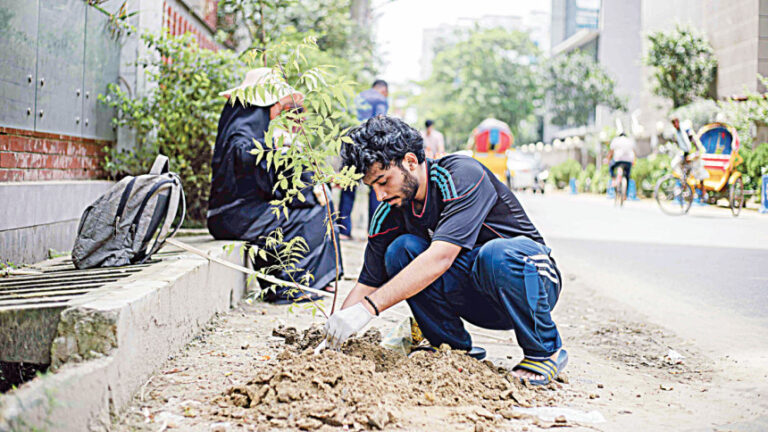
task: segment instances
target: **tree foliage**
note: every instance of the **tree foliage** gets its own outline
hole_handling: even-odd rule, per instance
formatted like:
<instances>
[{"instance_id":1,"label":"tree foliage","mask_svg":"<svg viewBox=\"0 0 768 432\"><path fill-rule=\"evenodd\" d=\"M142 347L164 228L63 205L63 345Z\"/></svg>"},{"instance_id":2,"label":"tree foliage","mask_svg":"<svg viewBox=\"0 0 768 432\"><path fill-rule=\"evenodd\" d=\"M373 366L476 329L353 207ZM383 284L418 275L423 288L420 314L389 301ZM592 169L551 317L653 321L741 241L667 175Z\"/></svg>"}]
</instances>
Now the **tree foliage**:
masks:
<instances>
[{"instance_id":1,"label":"tree foliage","mask_svg":"<svg viewBox=\"0 0 768 432\"><path fill-rule=\"evenodd\" d=\"M434 119L437 127L446 135L448 150L454 150L465 142L471 131L485 118L494 117L506 122L517 133L517 125L523 120L530 120L540 100L537 77L533 63L539 52L526 33L495 28L485 30L475 29L459 36L458 42L444 45L433 60L431 76L422 84L423 92L414 100L426 118Z\"/></svg>"},{"instance_id":2,"label":"tree foliage","mask_svg":"<svg viewBox=\"0 0 768 432\"><path fill-rule=\"evenodd\" d=\"M298 45L307 37L316 37L318 50L306 54L315 58L309 60L316 64L328 64L336 67L331 73L344 75L368 83L377 69L372 29L360 26L349 13L353 0L248 0L220 0L218 11L218 27L217 38L239 52L252 50L262 51L281 42L291 42Z\"/></svg>"},{"instance_id":3,"label":"tree foliage","mask_svg":"<svg viewBox=\"0 0 768 432\"><path fill-rule=\"evenodd\" d=\"M653 73L653 92L657 95L672 101L674 109L687 104L699 97L707 96L716 71L717 63L712 47L706 39L689 28L678 26L673 30L655 32L648 35L649 47L645 60L645 64L654 68Z\"/></svg>"},{"instance_id":4,"label":"tree foliage","mask_svg":"<svg viewBox=\"0 0 768 432\"><path fill-rule=\"evenodd\" d=\"M556 56L546 63L543 73L544 87L548 97L548 108L551 115L551 123L560 126L578 126L587 124L590 116L599 104L614 110L626 110L626 102L616 94L614 81L594 59L587 55L578 51L566 55Z\"/></svg>"},{"instance_id":5,"label":"tree foliage","mask_svg":"<svg viewBox=\"0 0 768 432\"><path fill-rule=\"evenodd\" d=\"M110 84L108 95L100 95L100 100L117 109L116 125L134 130L137 139L136 148L128 150L108 149L105 167L111 178L147 173L156 153L166 154L170 159L172 169L180 174L187 198L189 219L193 222L200 223L205 220L210 182L210 163L223 99L217 95L222 90L233 86L238 76L238 63L233 53L225 50L217 52L200 49L192 35L173 37L144 34L141 39L152 51L138 62L145 68L147 81L153 90L140 97L133 96L115 84Z\"/></svg>"}]
</instances>

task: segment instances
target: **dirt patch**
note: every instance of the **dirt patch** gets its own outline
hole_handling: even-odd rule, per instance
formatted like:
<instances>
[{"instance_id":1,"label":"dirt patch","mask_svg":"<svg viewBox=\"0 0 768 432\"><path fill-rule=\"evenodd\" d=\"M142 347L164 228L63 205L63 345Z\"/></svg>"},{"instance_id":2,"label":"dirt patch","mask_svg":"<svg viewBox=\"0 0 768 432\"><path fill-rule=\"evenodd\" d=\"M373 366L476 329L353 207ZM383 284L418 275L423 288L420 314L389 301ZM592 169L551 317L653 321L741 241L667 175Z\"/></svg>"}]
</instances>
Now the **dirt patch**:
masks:
<instances>
[{"instance_id":1,"label":"dirt patch","mask_svg":"<svg viewBox=\"0 0 768 432\"><path fill-rule=\"evenodd\" d=\"M453 351L445 346L436 352L418 351L407 357L379 346L381 336L376 329L347 342L341 352L330 351L314 354L311 346L296 342L290 329L279 329L276 333L287 334L286 342L293 341L277 358L277 363L259 373L244 385L229 387L219 401L224 414L246 415L273 429L293 429L312 430L327 426L346 426L358 429L381 429L398 422L402 412L415 406L434 407L475 406L467 420L477 420L478 416L490 424L509 418L512 406L551 405L558 403L556 384L544 389L532 389L521 383L505 370L487 362L481 362L460 351ZM318 327L310 327L300 339L320 343L314 336ZM243 409L247 410L246 414L236 412Z\"/></svg>"},{"instance_id":2,"label":"dirt patch","mask_svg":"<svg viewBox=\"0 0 768 432\"><path fill-rule=\"evenodd\" d=\"M655 326L638 322L618 322L614 324L602 326L593 332L590 341L609 358L620 362L631 368L640 369L646 368L658 371L679 381L689 381L695 374L698 381L705 379L705 366L696 359L700 356L683 346L663 330Z\"/></svg>"}]
</instances>

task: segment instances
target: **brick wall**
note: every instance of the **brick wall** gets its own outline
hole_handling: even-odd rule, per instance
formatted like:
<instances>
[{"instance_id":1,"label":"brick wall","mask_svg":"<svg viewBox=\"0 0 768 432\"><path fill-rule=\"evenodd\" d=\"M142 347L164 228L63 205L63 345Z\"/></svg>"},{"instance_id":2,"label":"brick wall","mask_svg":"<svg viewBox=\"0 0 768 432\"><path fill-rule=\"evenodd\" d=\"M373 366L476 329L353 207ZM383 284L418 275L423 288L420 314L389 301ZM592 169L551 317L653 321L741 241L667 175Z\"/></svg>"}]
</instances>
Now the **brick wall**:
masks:
<instances>
[{"instance_id":1,"label":"brick wall","mask_svg":"<svg viewBox=\"0 0 768 432\"><path fill-rule=\"evenodd\" d=\"M163 23L171 36L176 36L191 33L195 38L201 48L217 51L218 47L207 34L208 31L190 22L184 14L164 1L163 6ZM210 5L207 1L206 8L207 15L204 18L205 22L213 28L216 26L216 16L217 4Z\"/></svg>"},{"instance_id":2,"label":"brick wall","mask_svg":"<svg viewBox=\"0 0 768 432\"><path fill-rule=\"evenodd\" d=\"M100 167L100 163L103 158L103 148L112 142L55 134L43 133L31 131L0 127L0 182L89 179L105 177Z\"/></svg>"},{"instance_id":3,"label":"brick wall","mask_svg":"<svg viewBox=\"0 0 768 432\"><path fill-rule=\"evenodd\" d=\"M218 0L206 0L205 3L204 20L211 28L216 29L217 27L217 18Z\"/></svg>"}]
</instances>

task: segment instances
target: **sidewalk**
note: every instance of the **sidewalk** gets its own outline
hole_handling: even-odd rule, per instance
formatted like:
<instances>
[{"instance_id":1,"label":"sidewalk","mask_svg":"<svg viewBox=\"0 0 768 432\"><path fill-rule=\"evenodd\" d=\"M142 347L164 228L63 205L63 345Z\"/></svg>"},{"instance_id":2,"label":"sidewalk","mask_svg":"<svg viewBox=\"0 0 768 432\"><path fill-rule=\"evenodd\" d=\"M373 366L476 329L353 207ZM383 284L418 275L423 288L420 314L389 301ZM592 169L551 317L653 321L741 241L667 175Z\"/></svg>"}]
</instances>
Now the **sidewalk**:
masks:
<instances>
[{"instance_id":1,"label":"sidewalk","mask_svg":"<svg viewBox=\"0 0 768 432\"><path fill-rule=\"evenodd\" d=\"M691 346L664 329L647 323L642 316L616 302L600 296L581 282L577 269L563 269L565 284L555 315L571 358L565 375L567 383L557 385L557 390L542 389L557 405L586 412L597 411L607 420L603 423L568 424L572 430L672 430L711 429L739 418L754 418L756 413L741 404L737 394L720 394L716 383L725 375ZM302 328L325 321L319 313L314 317L301 307L274 306L258 302L242 302L237 308L214 319L195 340L169 359L141 388L124 414L113 419L113 428L118 431L163 429L167 427L197 431L224 430L269 430L269 426L255 421L246 410L234 410L221 402L219 397L229 388L245 383L260 371L277 362L277 357L284 347L282 338L271 336L271 330L281 324ZM424 406L402 416L386 430L476 430L474 422L463 414L465 407L444 408ZM511 339L508 344L476 337L476 344L487 349L491 362L512 366L522 355L511 332L494 332ZM364 242L344 242L345 266L353 277L360 270ZM539 430L542 424L530 417L503 421L503 430ZM401 320L386 312L372 324L386 331ZM354 283L349 276L342 283L340 302ZM399 305L394 309L408 313L406 305Z\"/></svg>"}]
</instances>

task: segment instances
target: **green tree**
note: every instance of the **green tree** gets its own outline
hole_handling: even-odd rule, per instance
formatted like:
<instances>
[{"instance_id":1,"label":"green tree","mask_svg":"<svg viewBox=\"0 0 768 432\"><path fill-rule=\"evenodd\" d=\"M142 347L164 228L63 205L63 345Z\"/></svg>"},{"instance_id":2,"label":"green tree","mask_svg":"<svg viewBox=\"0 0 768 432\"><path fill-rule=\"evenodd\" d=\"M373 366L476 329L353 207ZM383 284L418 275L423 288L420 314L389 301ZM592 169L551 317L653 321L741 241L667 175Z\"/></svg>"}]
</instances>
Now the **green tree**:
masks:
<instances>
[{"instance_id":1,"label":"green tree","mask_svg":"<svg viewBox=\"0 0 768 432\"><path fill-rule=\"evenodd\" d=\"M716 71L717 63L712 47L706 39L689 28L678 26L674 30L654 32L648 35L649 47L645 60L645 64L654 68L652 77L654 82L653 92L657 95L672 101L674 109L687 104L699 97L707 96Z\"/></svg>"},{"instance_id":2,"label":"green tree","mask_svg":"<svg viewBox=\"0 0 768 432\"><path fill-rule=\"evenodd\" d=\"M475 29L461 36L458 42L445 44L433 60L431 76L421 84L423 92L413 100L424 117L434 119L437 127L446 135L448 150L454 150L463 145L472 130L485 118L494 117L508 123L515 134L522 119L528 121L541 100L536 72L533 65L539 52L526 33L495 28L486 30Z\"/></svg>"},{"instance_id":3,"label":"green tree","mask_svg":"<svg viewBox=\"0 0 768 432\"><path fill-rule=\"evenodd\" d=\"M276 171L278 183L274 187L284 190L284 199L271 201L271 211L278 217L290 217L288 206L294 199L301 201L305 199L301 192L307 188L321 189L327 216L325 227L335 246L338 240L332 227L335 219L330 202L330 191L327 185L335 184L345 188L354 187L363 174L355 173L354 167L345 167L337 173L330 162L339 156L342 142L351 142L345 127L346 104L353 96L353 84L328 73L329 67L314 64L308 59L313 58L311 52L318 49L315 38L309 36L299 43L279 42L257 56L252 54L244 59L251 66L265 64L271 67L280 80L237 90L232 94L233 103L249 100L255 93L263 97L264 92L275 93L287 86L305 95L303 112L284 112L270 123L264 138L264 145L254 140L255 149L251 152L257 157L257 164L266 159L267 168ZM308 251L303 241L294 239L288 242L283 242L282 234L278 231L269 235L268 247L257 252L265 259L269 253L290 276L298 271L292 259ZM336 254L336 285L339 277L339 262L338 248L334 247ZM338 290L338 285L330 308L332 314L335 307ZM284 145L286 135L292 137L292 145ZM312 173L311 180L307 182L305 173ZM305 279L299 282L306 284L310 281ZM324 313L322 307L313 305Z\"/></svg>"},{"instance_id":4,"label":"green tree","mask_svg":"<svg viewBox=\"0 0 768 432\"><path fill-rule=\"evenodd\" d=\"M626 110L626 104L615 92L615 84L613 80L596 61L586 54L577 51L564 56L557 56L548 61L543 70L544 87L548 97L548 110L552 116L551 123L560 126L578 126L587 124L590 116L598 105L602 105L614 110Z\"/></svg>"}]
</instances>

